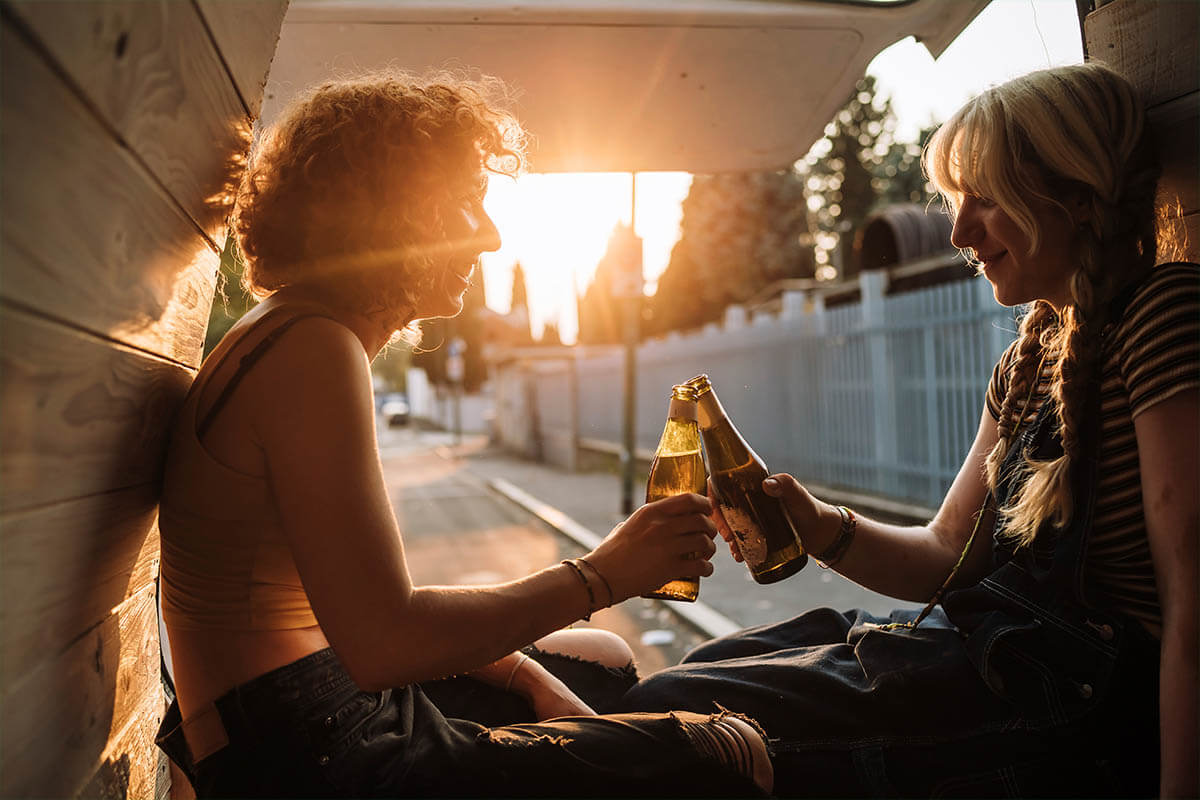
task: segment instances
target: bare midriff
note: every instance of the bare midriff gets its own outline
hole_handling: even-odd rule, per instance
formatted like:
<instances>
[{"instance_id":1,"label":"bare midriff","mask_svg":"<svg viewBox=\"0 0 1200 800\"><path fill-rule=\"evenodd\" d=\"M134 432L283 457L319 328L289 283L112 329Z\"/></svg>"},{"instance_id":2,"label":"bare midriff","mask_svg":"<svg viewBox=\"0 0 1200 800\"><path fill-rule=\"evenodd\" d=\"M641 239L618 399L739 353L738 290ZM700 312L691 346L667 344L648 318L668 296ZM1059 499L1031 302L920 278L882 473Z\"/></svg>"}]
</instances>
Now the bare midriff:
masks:
<instances>
[{"instance_id":1,"label":"bare midriff","mask_svg":"<svg viewBox=\"0 0 1200 800\"><path fill-rule=\"evenodd\" d=\"M236 686L330 646L320 626L288 630L264 631L244 631L181 629L171 628L168 624L168 631L176 692L183 718L188 719L203 711L215 700Z\"/></svg>"}]
</instances>

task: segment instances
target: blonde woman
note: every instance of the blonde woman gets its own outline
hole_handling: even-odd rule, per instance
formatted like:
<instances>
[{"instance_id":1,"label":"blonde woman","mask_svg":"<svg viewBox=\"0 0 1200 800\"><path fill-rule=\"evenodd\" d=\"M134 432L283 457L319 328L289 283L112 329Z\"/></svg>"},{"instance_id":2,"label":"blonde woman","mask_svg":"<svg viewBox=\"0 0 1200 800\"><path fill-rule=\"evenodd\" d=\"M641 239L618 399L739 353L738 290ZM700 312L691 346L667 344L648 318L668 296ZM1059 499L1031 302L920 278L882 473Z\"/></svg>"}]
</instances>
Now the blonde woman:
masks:
<instances>
[{"instance_id":1,"label":"blonde woman","mask_svg":"<svg viewBox=\"0 0 1200 800\"><path fill-rule=\"evenodd\" d=\"M521 164L521 129L487 100L492 83L382 75L318 86L294 102L262 137L241 184L233 220L250 290L263 299L206 359L177 419L167 466L161 508L163 608L174 663L177 697L160 731L159 745L185 770L200 796L248 796L756 794L771 789L771 767L762 737L750 722L731 714L638 714L604 717L522 648L541 638L544 649L628 661L629 649L600 635L555 630L682 574L710 575L714 530L708 499L692 494L642 507L592 552L504 585L455 587L413 586L377 453L369 362L392 337L424 318L457 315L480 253L499 248L500 236L482 206L488 172L513 173ZM471 706L464 683L441 687L441 707L422 691L421 682L466 673L496 691L524 699L531 723L486 727L497 709Z\"/></svg>"},{"instance_id":2,"label":"blonde woman","mask_svg":"<svg viewBox=\"0 0 1200 800\"><path fill-rule=\"evenodd\" d=\"M931 602L921 614L897 612L887 619L823 609L703 645L680 665L643 681L625 697L625 708L707 707L712 699L755 715L775 741L777 790L782 794L1122 795L1193 796L1197 791L1197 562L1200 413L1200 269L1194 264L1156 264L1156 159L1138 97L1123 77L1096 63L1035 72L994 88L969 102L938 130L924 152L924 167L954 216L952 243L967 252L1003 306L1027 305L1019 336L995 366L975 442L933 521L909 528L878 523L817 500L789 475L770 476L763 486L786 503L815 558L864 586L900 599Z\"/></svg>"}]
</instances>

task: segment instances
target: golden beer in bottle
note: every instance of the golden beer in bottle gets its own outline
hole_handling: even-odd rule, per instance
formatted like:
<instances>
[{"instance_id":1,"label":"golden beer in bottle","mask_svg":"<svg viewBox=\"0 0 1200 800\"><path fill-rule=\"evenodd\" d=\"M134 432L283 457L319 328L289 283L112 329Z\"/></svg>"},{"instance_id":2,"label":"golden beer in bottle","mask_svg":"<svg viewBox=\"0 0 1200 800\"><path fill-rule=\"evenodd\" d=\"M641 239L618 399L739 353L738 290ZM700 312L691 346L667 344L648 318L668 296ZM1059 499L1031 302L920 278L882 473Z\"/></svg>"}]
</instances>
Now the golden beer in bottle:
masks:
<instances>
[{"instance_id":1,"label":"golden beer in bottle","mask_svg":"<svg viewBox=\"0 0 1200 800\"><path fill-rule=\"evenodd\" d=\"M699 375L686 383L694 389L698 405L698 417L711 478L719 508L755 581L761 584L774 583L795 574L807 564L807 554L781 500L766 494L761 485L769 473L764 462L751 448L732 423L718 400L707 375Z\"/></svg>"},{"instance_id":2,"label":"golden beer in bottle","mask_svg":"<svg viewBox=\"0 0 1200 800\"><path fill-rule=\"evenodd\" d=\"M668 418L647 479L646 503L689 492L704 495L707 491L706 473L701 450L701 439L697 421L697 406L694 392L687 384L673 387L668 412ZM649 598L671 600L696 601L699 591L699 579L695 577L683 577L668 582L658 590L642 596Z\"/></svg>"}]
</instances>

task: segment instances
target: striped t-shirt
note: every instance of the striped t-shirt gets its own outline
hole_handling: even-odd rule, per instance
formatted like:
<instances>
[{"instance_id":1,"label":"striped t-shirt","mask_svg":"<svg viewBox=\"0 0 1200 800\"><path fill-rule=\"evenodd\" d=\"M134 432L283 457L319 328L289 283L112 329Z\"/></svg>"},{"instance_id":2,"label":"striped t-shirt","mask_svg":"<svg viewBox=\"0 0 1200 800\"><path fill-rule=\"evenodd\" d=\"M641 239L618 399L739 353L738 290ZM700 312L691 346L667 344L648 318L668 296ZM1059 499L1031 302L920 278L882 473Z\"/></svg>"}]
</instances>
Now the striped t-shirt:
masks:
<instances>
[{"instance_id":1,"label":"striped t-shirt","mask_svg":"<svg viewBox=\"0 0 1200 800\"><path fill-rule=\"evenodd\" d=\"M1157 635L1161 628L1161 615L1144 517L1137 445L1133 419L1148 408L1181 391L1200 387L1200 264L1171 263L1156 268L1132 297L1120 322L1106 339L1101 389L1101 427L1096 504L1087 552L1086 589L1092 602L1138 620ZM1016 350L1015 341L997 363L986 396L988 411L998 420ZM1031 422L1048 395L1053 364L1046 363L1024 421Z\"/></svg>"}]
</instances>

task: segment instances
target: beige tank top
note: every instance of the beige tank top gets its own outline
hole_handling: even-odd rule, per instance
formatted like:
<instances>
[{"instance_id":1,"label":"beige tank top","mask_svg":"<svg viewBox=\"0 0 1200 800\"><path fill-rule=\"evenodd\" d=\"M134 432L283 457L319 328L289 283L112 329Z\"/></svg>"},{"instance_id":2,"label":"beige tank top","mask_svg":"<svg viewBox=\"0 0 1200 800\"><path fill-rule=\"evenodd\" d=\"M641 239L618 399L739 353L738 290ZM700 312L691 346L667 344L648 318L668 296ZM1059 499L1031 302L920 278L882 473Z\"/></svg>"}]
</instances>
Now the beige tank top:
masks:
<instances>
[{"instance_id":1,"label":"beige tank top","mask_svg":"<svg viewBox=\"0 0 1200 800\"><path fill-rule=\"evenodd\" d=\"M280 320L274 311L247 328L195 382L182 406L171 438L160 505L162 599L165 622L173 628L203 630L286 630L310 627L317 624L285 537L270 485L265 476L246 474L225 465L212 456L200 440L247 371L292 324L302 319L323 314L297 313ZM196 421L197 404L209 376L216 373L219 362L236 351L241 340L250 331L272 323L279 323L245 356L203 420Z\"/></svg>"}]
</instances>

